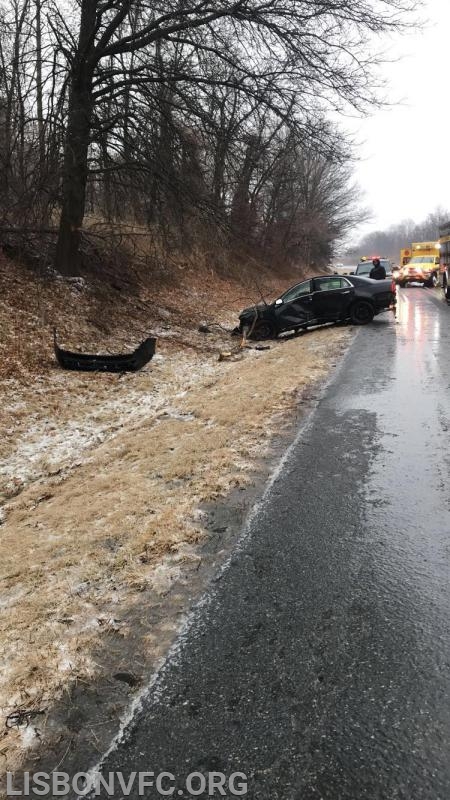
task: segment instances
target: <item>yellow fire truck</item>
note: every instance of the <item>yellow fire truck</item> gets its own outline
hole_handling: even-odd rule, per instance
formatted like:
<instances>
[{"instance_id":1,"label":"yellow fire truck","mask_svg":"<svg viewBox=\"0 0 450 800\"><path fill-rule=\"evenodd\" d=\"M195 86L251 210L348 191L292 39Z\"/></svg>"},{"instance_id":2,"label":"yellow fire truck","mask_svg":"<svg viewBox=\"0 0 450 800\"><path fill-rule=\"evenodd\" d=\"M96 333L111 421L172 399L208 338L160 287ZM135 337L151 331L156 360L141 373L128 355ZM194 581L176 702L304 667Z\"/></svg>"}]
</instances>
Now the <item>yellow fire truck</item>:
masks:
<instances>
[{"instance_id":1,"label":"yellow fire truck","mask_svg":"<svg viewBox=\"0 0 450 800\"><path fill-rule=\"evenodd\" d=\"M440 261L440 242L414 242L410 249L405 249L401 251L401 255L400 268L396 276L396 282L401 286L405 286L409 283L418 282L425 286L433 288L439 284ZM402 258L407 258L410 252L410 257L406 264L403 263Z\"/></svg>"},{"instance_id":2,"label":"yellow fire truck","mask_svg":"<svg viewBox=\"0 0 450 800\"><path fill-rule=\"evenodd\" d=\"M440 283L444 291L447 303L450 303L450 280L449 276L450 270L450 221L440 227Z\"/></svg>"}]
</instances>

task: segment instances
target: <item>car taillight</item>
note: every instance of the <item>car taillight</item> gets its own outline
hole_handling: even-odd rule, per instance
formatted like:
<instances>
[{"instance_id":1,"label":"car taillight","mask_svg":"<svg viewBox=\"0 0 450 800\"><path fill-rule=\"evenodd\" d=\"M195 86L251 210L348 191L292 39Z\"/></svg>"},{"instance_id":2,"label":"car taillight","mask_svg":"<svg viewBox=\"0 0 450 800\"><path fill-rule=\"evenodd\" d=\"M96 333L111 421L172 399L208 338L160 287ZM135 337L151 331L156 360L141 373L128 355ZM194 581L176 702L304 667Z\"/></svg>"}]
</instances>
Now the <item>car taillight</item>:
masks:
<instances>
[{"instance_id":1,"label":"car taillight","mask_svg":"<svg viewBox=\"0 0 450 800\"><path fill-rule=\"evenodd\" d=\"M391 291L394 295L396 291L396 285L395 280L392 280L391 283Z\"/></svg>"}]
</instances>

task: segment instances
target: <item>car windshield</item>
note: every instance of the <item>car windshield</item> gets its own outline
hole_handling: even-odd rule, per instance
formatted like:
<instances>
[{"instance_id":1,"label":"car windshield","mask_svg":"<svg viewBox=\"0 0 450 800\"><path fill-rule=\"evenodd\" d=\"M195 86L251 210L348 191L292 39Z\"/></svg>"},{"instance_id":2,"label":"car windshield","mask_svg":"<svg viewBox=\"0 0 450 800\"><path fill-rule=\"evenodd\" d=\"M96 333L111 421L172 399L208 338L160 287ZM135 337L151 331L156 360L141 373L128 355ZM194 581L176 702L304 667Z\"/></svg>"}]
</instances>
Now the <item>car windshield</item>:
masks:
<instances>
[{"instance_id":1,"label":"car windshield","mask_svg":"<svg viewBox=\"0 0 450 800\"><path fill-rule=\"evenodd\" d=\"M356 271L356 275L368 275L372 269L373 265L372 261L364 261L358 263ZM390 272L390 267L388 259L380 259L380 264L385 268L386 272Z\"/></svg>"},{"instance_id":2,"label":"car windshield","mask_svg":"<svg viewBox=\"0 0 450 800\"><path fill-rule=\"evenodd\" d=\"M411 259L410 263L413 264L430 263L434 263L434 257L432 256L416 256Z\"/></svg>"},{"instance_id":3,"label":"car windshield","mask_svg":"<svg viewBox=\"0 0 450 800\"><path fill-rule=\"evenodd\" d=\"M373 266L372 262L362 262L357 265L356 272L360 275L369 274Z\"/></svg>"}]
</instances>

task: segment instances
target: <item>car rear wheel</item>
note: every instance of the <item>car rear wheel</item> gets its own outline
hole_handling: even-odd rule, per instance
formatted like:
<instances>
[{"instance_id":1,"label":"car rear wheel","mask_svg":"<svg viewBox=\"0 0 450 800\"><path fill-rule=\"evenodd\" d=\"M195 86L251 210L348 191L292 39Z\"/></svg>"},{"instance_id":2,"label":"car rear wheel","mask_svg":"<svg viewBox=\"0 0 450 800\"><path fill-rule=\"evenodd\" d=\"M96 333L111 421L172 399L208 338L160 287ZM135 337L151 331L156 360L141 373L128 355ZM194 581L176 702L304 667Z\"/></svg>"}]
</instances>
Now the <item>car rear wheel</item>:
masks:
<instances>
[{"instance_id":1,"label":"car rear wheel","mask_svg":"<svg viewBox=\"0 0 450 800\"><path fill-rule=\"evenodd\" d=\"M434 288L436 287L438 283L438 279L436 274L433 274L430 279L426 282L426 286L427 286L430 288Z\"/></svg>"},{"instance_id":2,"label":"car rear wheel","mask_svg":"<svg viewBox=\"0 0 450 800\"><path fill-rule=\"evenodd\" d=\"M374 310L370 303L365 301L359 301L353 305L350 311L350 317L353 324L363 325L368 323L372 321L374 316Z\"/></svg>"},{"instance_id":3,"label":"car rear wheel","mask_svg":"<svg viewBox=\"0 0 450 800\"><path fill-rule=\"evenodd\" d=\"M255 324L252 332L250 338L257 340L266 340L271 338L275 338L276 335L274 327L269 321L265 320L258 320Z\"/></svg>"}]
</instances>

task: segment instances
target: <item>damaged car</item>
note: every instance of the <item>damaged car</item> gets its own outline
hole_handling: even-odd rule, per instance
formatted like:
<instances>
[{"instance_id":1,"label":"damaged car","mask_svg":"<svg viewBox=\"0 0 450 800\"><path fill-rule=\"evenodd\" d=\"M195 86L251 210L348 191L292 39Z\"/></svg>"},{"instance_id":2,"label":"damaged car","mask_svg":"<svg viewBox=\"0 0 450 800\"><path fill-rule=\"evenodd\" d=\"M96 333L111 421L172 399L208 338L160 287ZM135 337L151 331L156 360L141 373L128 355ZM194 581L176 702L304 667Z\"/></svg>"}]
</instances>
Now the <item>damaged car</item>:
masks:
<instances>
[{"instance_id":1,"label":"damaged car","mask_svg":"<svg viewBox=\"0 0 450 800\"><path fill-rule=\"evenodd\" d=\"M395 308L396 298L396 284L392 279L373 280L365 276L317 276L304 281L289 289L272 303L253 306L242 311L239 317L239 333L246 332L249 338L261 340L277 337L281 332L305 330L309 327L332 322L349 322L359 325L367 324L379 313Z\"/></svg>"}]
</instances>

